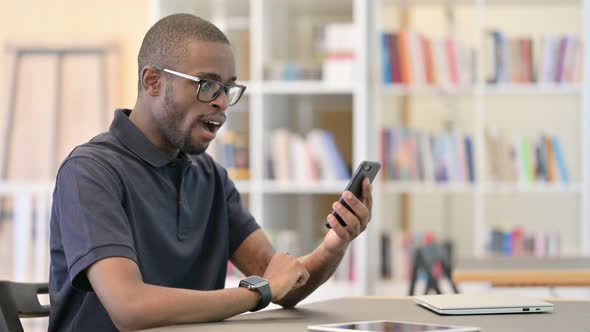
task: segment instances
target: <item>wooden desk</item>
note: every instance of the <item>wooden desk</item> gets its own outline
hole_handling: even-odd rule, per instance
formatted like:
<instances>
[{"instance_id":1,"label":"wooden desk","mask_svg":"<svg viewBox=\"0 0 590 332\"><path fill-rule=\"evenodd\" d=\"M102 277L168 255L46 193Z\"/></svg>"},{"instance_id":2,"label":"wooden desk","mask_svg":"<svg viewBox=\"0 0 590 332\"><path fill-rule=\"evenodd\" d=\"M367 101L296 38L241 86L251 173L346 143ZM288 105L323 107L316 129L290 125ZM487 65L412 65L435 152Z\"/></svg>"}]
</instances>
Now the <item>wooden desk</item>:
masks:
<instances>
[{"instance_id":1,"label":"wooden desk","mask_svg":"<svg viewBox=\"0 0 590 332\"><path fill-rule=\"evenodd\" d=\"M453 272L453 281L457 284L465 282L488 282L493 286L499 287L528 286L543 286L547 287L564 286L576 286L581 287L590 286L590 257L586 258L546 258L538 259L526 257L498 257L494 258L460 260Z\"/></svg>"},{"instance_id":2,"label":"wooden desk","mask_svg":"<svg viewBox=\"0 0 590 332\"><path fill-rule=\"evenodd\" d=\"M472 326L480 327L482 332L534 331L538 332L573 331L590 332L590 301L549 301L555 304L555 309L553 313L507 314L497 315L482 315L442 316L416 305L411 298L363 297L354 297L313 303L299 306L294 309L277 309L236 316L222 322L214 323L179 325L148 330L154 332L206 331L211 332L223 331L254 332L302 332L307 331L307 325L335 323L369 320L397 320L418 322Z\"/></svg>"}]
</instances>

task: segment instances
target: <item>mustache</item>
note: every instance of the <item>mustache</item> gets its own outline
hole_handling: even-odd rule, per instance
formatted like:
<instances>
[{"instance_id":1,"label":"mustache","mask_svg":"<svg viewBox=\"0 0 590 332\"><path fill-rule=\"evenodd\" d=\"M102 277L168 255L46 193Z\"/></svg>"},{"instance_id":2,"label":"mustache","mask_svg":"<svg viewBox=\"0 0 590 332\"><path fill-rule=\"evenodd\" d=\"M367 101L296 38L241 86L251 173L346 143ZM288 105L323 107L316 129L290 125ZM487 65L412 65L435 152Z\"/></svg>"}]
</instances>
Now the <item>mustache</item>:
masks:
<instances>
[{"instance_id":1,"label":"mustache","mask_svg":"<svg viewBox=\"0 0 590 332\"><path fill-rule=\"evenodd\" d=\"M202 114L204 115L200 116L201 119L206 118L212 118L210 117L216 118L219 120L227 121L227 116L224 112L220 111L219 112L215 112L207 114Z\"/></svg>"}]
</instances>

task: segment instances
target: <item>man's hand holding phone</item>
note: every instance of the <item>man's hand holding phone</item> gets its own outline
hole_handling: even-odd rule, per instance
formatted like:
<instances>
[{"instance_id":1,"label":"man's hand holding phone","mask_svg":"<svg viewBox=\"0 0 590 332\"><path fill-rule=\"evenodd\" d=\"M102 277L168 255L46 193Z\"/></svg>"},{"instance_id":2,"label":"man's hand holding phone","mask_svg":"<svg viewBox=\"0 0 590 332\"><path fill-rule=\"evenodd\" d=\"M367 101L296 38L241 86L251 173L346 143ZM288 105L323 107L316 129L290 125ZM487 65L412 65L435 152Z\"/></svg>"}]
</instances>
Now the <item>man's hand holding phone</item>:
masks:
<instances>
[{"instance_id":1,"label":"man's hand holding phone","mask_svg":"<svg viewBox=\"0 0 590 332\"><path fill-rule=\"evenodd\" d=\"M380 167L379 163L373 162L363 162L357 169L346 189L339 200L332 204L333 212L327 216L326 224L331 230L326 234L323 244L325 248L331 251L338 252L345 250L350 242L365 230L371 218L372 200L372 187L371 182L374 178ZM361 195L355 195L355 191Z\"/></svg>"}]
</instances>

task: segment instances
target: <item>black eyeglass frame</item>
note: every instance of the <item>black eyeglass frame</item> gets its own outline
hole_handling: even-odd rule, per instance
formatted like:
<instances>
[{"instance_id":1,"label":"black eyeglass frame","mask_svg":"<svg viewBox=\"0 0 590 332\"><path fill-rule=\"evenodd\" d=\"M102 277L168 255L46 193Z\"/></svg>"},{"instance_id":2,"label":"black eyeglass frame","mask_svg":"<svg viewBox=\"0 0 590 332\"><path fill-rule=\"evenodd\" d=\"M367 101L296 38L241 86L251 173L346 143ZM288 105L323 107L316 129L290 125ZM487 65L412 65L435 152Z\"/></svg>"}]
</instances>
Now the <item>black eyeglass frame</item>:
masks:
<instances>
[{"instance_id":1,"label":"black eyeglass frame","mask_svg":"<svg viewBox=\"0 0 590 332\"><path fill-rule=\"evenodd\" d=\"M218 98L223 90L229 98L229 89L234 88L239 88L239 94L235 101L232 102L228 97L228 106L232 106L236 104L240 100L244 93L247 87L245 85L235 84L230 84L226 85L216 80L200 78L198 77L183 73L169 69L156 66L151 66L157 69L163 71L167 73L187 79L193 81L197 83L197 90L196 99L202 102L208 103ZM203 99L200 95L202 83L203 84L207 82L212 82L219 85L220 87L213 95L210 99Z\"/></svg>"}]
</instances>

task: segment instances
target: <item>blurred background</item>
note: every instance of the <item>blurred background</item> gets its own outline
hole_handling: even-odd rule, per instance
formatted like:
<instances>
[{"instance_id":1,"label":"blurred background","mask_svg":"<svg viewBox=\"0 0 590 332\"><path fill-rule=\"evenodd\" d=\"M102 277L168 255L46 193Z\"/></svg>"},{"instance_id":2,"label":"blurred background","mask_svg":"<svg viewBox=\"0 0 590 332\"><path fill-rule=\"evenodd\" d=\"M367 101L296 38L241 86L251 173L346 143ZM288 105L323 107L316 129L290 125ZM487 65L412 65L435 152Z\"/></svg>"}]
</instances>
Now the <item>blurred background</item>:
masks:
<instances>
[{"instance_id":1,"label":"blurred background","mask_svg":"<svg viewBox=\"0 0 590 332\"><path fill-rule=\"evenodd\" d=\"M335 275L306 301L353 295L408 295L412 279L423 293L429 270L441 283L442 291L452 291L445 268L448 262L461 291L516 291L542 297L590 297L587 284L542 283L537 279L507 286L487 276L460 278L459 270L502 268L508 270L540 267L558 270L565 266L588 272L590 247L589 155L590 137L589 71L587 67L590 8L587 0L233 0L199 1L194 0L56 1L25 0L0 2L0 279L43 282L48 280L48 218L57 166L75 146L108 129L116 107L133 108L137 95L137 54L145 31L162 16L185 11L210 20L228 35L236 56L238 80L249 87L242 101L228 110L228 121L208 152L228 169L246 204L278 249L302 255L317 247L325 234L324 220L361 160L379 160L383 166L374 183L373 220L368 229L352 246ZM439 248L425 265L415 258L420 248ZM241 275L229 264L227 287L234 287ZM412 274L417 266L426 269Z\"/></svg>"}]
</instances>

